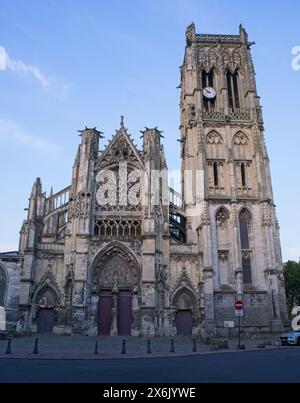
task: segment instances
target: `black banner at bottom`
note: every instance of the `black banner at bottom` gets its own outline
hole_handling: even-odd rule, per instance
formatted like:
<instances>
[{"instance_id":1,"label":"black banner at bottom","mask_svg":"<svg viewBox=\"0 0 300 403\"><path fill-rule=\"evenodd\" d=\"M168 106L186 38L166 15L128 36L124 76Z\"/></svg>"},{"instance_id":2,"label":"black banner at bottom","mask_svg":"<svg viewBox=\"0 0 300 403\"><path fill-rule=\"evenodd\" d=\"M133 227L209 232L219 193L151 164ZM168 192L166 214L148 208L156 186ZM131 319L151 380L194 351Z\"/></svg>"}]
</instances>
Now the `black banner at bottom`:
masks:
<instances>
[{"instance_id":1,"label":"black banner at bottom","mask_svg":"<svg viewBox=\"0 0 300 403\"><path fill-rule=\"evenodd\" d=\"M200 402L206 399L217 398L219 397L223 399L229 393L237 392L237 389L242 388L243 393L249 391L251 397L256 389L265 389L270 397L274 394L274 399L278 393L278 389L297 387L297 384L241 384L243 383L235 384L231 383L223 384L216 384L212 383L202 384L180 384L176 383L172 384L107 384L97 383L65 384L61 383L55 384L34 384L1 384L0 387L4 397L6 392L13 398L23 398L30 395L30 402L40 402L42 397L47 397L47 399L55 399L62 394L68 396L68 402L70 399L79 400L91 403L95 402L116 401L152 401L158 399L164 401L175 399L196 401Z\"/></svg>"}]
</instances>

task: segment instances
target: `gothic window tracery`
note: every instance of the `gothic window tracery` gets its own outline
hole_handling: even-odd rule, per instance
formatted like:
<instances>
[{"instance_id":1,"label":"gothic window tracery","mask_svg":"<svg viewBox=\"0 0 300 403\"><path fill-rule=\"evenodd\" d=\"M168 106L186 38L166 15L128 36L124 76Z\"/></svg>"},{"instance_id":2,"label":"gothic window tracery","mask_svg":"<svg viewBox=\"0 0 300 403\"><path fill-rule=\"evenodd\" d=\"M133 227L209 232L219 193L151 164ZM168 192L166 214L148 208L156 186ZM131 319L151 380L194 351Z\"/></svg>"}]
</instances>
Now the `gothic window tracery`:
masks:
<instances>
[{"instance_id":1,"label":"gothic window tracery","mask_svg":"<svg viewBox=\"0 0 300 403\"><path fill-rule=\"evenodd\" d=\"M230 239L229 224L229 220L230 216L228 210L224 207L222 207L217 210L216 215L216 222L217 240L218 254L219 276L221 284L229 284L230 280L229 273L229 263Z\"/></svg>"},{"instance_id":2,"label":"gothic window tracery","mask_svg":"<svg viewBox=\"0 0 300 403\"><path fill-rule=\"evenodd\" d=\"M239 215L240 238L241 246L242 266L243 276L243 280L245 284L251 284L252 282L251 256L251 240L250 242L251 236L251 215L247 209L243 209Z\"/></svg>"},{"instance_id":3,"label":"gothic window tracery","mask_svg":"<svg viewBox=\"0 0 300 403\"><path fill-rule=\"evenodd\" d=\"M209 189L211 193L218 192L223 192L225 188L224 173L224 160L207 160L208 174Z\"/></svg>"},{"instance_id":4,"label":"gothic window tracery","mask_svg":"<svg viewBox=\"0 0 300 403\"><path fill-rule=\"evenodd\" d=\"M225 172L224 157L225 152L224 149L224 142L222 136L217 131L213 130L207 134L206 139L206 150L207 160L208 176L209 186L210 192L218 192L222 191L225 187L225 180L224 176Z\"/></svg>"},{"instance_id":5,"label":"gothic window tracery","mask_svg":"<svg viewBox=\"0 0 300 403\"><path fill-rule=\"evenodd\" d=\"M141 171L137 171L130 167L126 166L118 166L120 165L109 168L105 168L107 169L101 173L100 179L97 184L97 199L96 210L117 211L123 210L124 211L137 211L141 210L141 194L142 182ZM104 200L103 201L99 203L100 200Z\"/></svg>"},{"instance_id":6,"label":"gothic window tracery","mask_svg":"<svg viewBox=\"0 0 300 403\"><path fill-rule=\"evenodd\" d=\"M217 132L213 130L207 134L206 140L207 144L211 145L216 144L214 145L222 144L223 142L222 136Z\"/></svg>"},{"instance_id":7,"label":"gothic window tracery","mask_svg":"<svg viewBox=\"0 0 300 403\"><path fill-rule=\"evenodd\" d=\"M207 87L211 87L214 88L214 75L213 70L210 70L208 73L206 70L202 70L201 77L202 86L202 90ZM203 97L204 108L206 112L214 109L215 107L215 98L211 99L209 99L205 97Z\"/></svg>"},{"instance_id":8,"label":"gothic window tracery","mask_svg":"<svg viewBox=\"0 0 300 403\"><path fill-rule=\"evenodd\" d=\"M235 172L237 183L237 189L244 194L245 190L248 193L252 186L250 182L251 174L251 165L252 167L251 158L251 151L249 139L247 135L241 131L238 131L233 137L232 143L233 147L233 151L235 162Z\"/></svg>"},{"instance_id":9,"label":"gothic window tracery","mask_svg":"<svg viewBox=\"0 0 300 403\"><path fill-rule=\"evenodd\" d=\"M239 87L238 80L239 82L238 73L236 70L233 74L232 72L228 70L226 74L227 81L228 101L229 108L233 111L240 108L239 89Z\"/></svg>"},{"instance_id":10,"label":"gothic window tracery","mask_svg":"<svg viewBox=\"0 0 300 403\"><path fill-rule=\"evenodd\" d=\"M141 235L141 221L136 219L100 219L99 221L96 217L94 227L94 235L98 236L109 237L137 237Z\"/></svg>"}]
</instances>

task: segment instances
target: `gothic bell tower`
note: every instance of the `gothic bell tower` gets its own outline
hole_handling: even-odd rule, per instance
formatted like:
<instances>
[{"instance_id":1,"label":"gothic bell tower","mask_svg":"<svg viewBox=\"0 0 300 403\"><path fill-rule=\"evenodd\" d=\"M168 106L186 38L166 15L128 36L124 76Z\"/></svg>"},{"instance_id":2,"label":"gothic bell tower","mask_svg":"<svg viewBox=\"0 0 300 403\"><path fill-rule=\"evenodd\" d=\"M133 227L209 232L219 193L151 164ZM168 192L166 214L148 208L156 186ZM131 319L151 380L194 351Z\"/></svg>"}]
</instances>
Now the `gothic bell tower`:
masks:
<instances>
[{"instance_id":1,"label":"gothic bell tower","mask_svg":"<svg viewBox=\"0 0 300 403\"><path fill-rule=\"evenodd\" d=\"M240 26L238 35L224 35L196 34L194 23L186 29L186 46L183 64L181 68L180 129L181 133L182 191L187 222L186 242L197 246L202 258L202 276L205 311L205 322L207 329L221 328L225 319L231 320L234 298L243 298L245 306L244 326L272 326L279 329L286 315L286 309L279 232L273 197L268 155L265 147L263 122L260 101L255 84L255 74L250 51L252 45L244 28Z\"/></svg>"}]
</instances>

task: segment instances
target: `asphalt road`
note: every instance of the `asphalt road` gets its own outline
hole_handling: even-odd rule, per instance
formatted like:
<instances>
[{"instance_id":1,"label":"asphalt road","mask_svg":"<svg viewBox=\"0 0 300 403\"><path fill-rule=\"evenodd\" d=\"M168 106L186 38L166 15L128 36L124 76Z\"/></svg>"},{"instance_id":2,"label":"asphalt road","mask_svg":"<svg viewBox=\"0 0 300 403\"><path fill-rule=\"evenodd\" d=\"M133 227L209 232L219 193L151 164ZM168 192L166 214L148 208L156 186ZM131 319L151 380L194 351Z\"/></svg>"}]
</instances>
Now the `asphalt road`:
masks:
<instances>
[{"instance_id":1,"label":"asphalt road","mask_svg":"<svg viewBox=\"0 0 300 403\"><path fill-rule=\"evenodd\" d=\"M53 360L31 359L0 359L0 382L74 382L78 383L85 382L95 382L100 383L105 382L138 383L163 382L167 383L182 382L193 382L197 383L206 382L300 382L300 347L295 347L281 349L201 355L179 357L136 359L96 360Z\"/></svg>"}]
</instances>

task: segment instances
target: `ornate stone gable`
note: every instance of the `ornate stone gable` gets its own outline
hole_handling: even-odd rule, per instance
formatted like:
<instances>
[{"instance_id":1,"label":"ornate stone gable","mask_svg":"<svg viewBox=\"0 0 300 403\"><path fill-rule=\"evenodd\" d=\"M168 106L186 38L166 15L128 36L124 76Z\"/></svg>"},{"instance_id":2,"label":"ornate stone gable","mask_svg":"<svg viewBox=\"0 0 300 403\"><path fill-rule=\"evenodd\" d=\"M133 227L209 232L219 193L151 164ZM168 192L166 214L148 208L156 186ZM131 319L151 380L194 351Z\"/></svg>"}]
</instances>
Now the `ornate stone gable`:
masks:
<instances>
[{"instance_id":1,"label":"ornate stone gable","mask_svg":"<svg viewBox=\"0 0 300 403\"><path fill-rule=\"evenodd\" d=\"M61 298L61 294L57 283L56 278L51 269L50 267L47 272L44 275L32 294L32 299L34 303L40 303L39 298L39 297L43 291L49 289L52 291L56 298L58 303L60 302Z\"/></svg>"},{"instance_id":2,"label":"ornate stone gable","mask_svg":"<svg viewBox=\"0 0 300 403\"><path fill-rule=\"evenodd\" d=\"M96 165L96 169L103 168L122 162L126 162L142 169L144 165L140 153L127 132L127 130L121 121L121 127L116 132L106 147L104 151L100 156L98 163Z\"/></svg>"},{"instance_id":3,"label":"ornate stone gable","mask_svg":"<svg viewBox=\"0 0 300 403\"><path fill-rule=\"evenodd\" d=\"M174 294L178 289L182 287L186 287L190 289L196 294L196 290L191 279L188 274L186 270L186 268L183 268L180 275L177 280L174 286L173 285L172 293Z\"/></svg>"}]
</instances>

